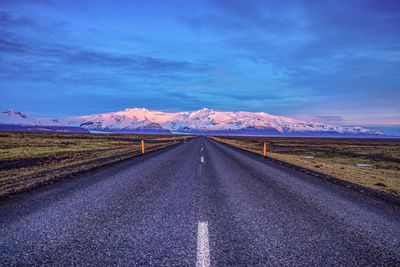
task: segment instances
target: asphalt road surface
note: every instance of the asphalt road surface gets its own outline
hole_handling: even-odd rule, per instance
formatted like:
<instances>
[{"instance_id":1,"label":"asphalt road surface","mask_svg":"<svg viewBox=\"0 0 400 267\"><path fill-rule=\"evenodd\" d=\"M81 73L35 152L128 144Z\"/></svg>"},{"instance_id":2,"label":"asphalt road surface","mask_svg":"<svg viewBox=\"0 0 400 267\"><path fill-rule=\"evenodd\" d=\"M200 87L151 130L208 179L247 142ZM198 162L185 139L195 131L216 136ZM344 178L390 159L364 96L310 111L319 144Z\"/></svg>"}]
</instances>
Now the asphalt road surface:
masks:
<instances>
[{"instance_id":1,"label":"asphalt road surface","mask_svg":"<svg viewBox=\"0 0 400 267\"><path fill-rule=\"evenodd\" d=\"M0 265L105 266L115 265L148 266L368 266L400 266L400 208L396 205L271 162L205 138L197 138L186 143L61 182L40 188L0 202Z\"/></svg>"}]
</instances>

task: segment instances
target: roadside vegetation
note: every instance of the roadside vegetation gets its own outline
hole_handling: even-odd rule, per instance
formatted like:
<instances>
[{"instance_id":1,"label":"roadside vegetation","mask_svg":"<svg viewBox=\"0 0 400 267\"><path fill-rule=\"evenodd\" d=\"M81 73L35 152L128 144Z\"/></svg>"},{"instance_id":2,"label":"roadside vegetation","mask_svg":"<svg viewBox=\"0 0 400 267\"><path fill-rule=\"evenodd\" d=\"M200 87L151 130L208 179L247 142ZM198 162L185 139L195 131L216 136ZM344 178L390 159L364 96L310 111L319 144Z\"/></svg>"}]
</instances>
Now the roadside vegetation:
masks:
<instances>
[{"instance_id":1,"label":"roadside vegetation","mask_svg":"<svg viewBox=\"0 0 400 267\"><path fill-rule=\"evenodd\" d=\"M168 135L95 134L57 133L34 133L0 132L0 197L2 197L29 189L42 184L50 183L88 171L96 168L130 158L141 154L140 140L145 139L145 149L146 153L166 147L183 141L188 136Z\"/></svg>"},{"instance_id":2,"label":"roadside vegetation","mask_svg":"<svg viewBox=\"0 0 400 267\"><path fill-rule=\"evenodd\" d=\"M262 155L264 142L267 142L267 156L284 162L351 182L368 187L398 195L400 195L400 140L390 139L350 139L328 138L288 138L272 137L268 138L262 137L213 137L213 139L247 150L258 153Z\"/></svg>"}]
</instances>

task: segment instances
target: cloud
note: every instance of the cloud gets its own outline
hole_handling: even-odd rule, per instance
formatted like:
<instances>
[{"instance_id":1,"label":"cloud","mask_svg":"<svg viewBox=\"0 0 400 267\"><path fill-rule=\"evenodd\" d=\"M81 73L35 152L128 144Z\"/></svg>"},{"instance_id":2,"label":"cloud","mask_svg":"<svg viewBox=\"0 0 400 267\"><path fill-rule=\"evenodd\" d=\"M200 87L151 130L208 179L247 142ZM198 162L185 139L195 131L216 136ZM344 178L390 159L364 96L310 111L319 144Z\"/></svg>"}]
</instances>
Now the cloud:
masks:
<instances>
[{"instance_id":1,"label":"cloud","mask_svg":"<svg viewBox=\"0 0 400 267\"><path fill-rule=\"evenodd\" d=\"M16 1L12 0L3 0L1 1L0 2L0 7L12 7L29 4L32 5L49 5L53 3L55 1L49 0L20 0Z\"/></svg>"},{"instance_id":2,"label":"cloud","mask_svg":"<svg viewBox=\"0 0 400 267\"><path fill-rule=\"evenodd\" d=\"M195 29L208 29L225 33L233 33L239 35L246 33L252 33L262 30L275 31L280 33L297 30L302 25L298 23L292 23L297 21L298 12L293 5L296 1L285 1L285 5L277 5L275 1L257 1L246 2L235 0L228 1L224 0L215 0L210 2L212 3L212 7L208 13L197 16L189 16L180 18L181 22ZM265 34L269 34L267 31Z\"/></svg>"},{"instance_id":3,"label":"cloud","mask_svg":"<svg viewBox=\"0 0 400 267\"><path fill-rule=\"evenodd\" d=\"M84 66L85 65L92 65L115 68L121 68L137 70L141 71L145 70L153 72L166 71L172 71L187 70L194 67L194 64L183 61L177 61L138 55L123 55L107 53L76 50L73 52L64 51L59 55L64 58L67 63Z\"/></svg>"},{"instance_id":4,"label":"cloud","mask_svg":"<svg viewBox=\"0 0 400 267\"><path fill-rule=\"evenodd\" d=\"M9 12L1 11L0 9L0 26L1 28L21 26L32 26L33 23L34 25L34 21L33 20L28 18L29 17L16 17L12 16Z\"/></svg>"},{"instance_id":5,"label":"cloud","mask_svg":"<svg viewBox=\"0 0 400 267\"><path fill-rule=\"evenodd\" d=\"M399 1L287 1L283 3L276 1L253 1L249 2L237 1L215 0L213 4L217 11L201 16L190 18L186 21L187 25L193 29L205 29L227 36L224 43L232 49L236 50L241 57L261 66L268 66L268 70L284 74L281 79L286 84L294 88L312 88L314 92L319 92L323 95L333 95L330 91L334 90L335 94L351 94L361 92L367 95L376 90L391 91L395 87L400 86L398 79L400 66L399 56L400 48L400 33L395 25L400 25Z\"/></svg>"},{"instance_id":6,"label":"cloud","mask_svg":"<svg viewBox=\"0 0 400 267\"><path fill-rule=\"evenodd\" d=\"M159 58L148 56L129 54L112 53L103 51L99 51L87 50L80 47L55 44L39 44L34 41L26 39L22 39L16 40L11 33L4 38L0 38L0 53L8 53L12 52L21 54L20 57L26 56L58 61L61 61L66 64L79 65L93 65L101 67L120 68L124 68L134 70L149 71L153 72L162 71L196 70L205 69L203 66L185 61L170 60L163 58Z\"/></svg>"},{"instance_id":7,"label":"cloud","mask_svg":"<svg viewBox=\"0 0 400 267\"><path fill-rule=\"evenodd\" d=\"M298 62L302 64L312 64L319 59L336 60L340 57L350 57L359 50L366 50L372 53L378 51L399 51L400 45L397 41L400 37L400 33L395 25L400 25L400 14L394 10L399 10L399 3L395 1L306 1L287 1L283 3L278 1L257 1L246 2L240 1L212 0L214 9L208 13L183 19L183 23L194 29L207 29L228 37L227 45L244 50L254 58L263 58L273 64L284 66Z\"/></svg>"},{"instance_id":8,"label":"cloud","mask_svg":"<svg viewBox=\"0 0 400 267\"><path fill-rule=\"evenodd\" d=\"M25 52L27 51L27 47L24 45L14 41L9 38L6 39L0 38L0 53L6 53L10 52L15 53L20 53Z\"/></svg>"},{"instance_id":9,"label":"cloud","mask_svg":"<svg viewBox=\"0 0 400 267\"><path fill-rule=\"evenodd\" d=\"M16 16L9 12L0 11L0 75L2 79L40 81L48 83L66 83L100 85L113 85L130 82L136 77L141 77L145 85L147 79L163 80L178 79L180 75L199 75L208 72L209 66L182 60L170 59L140 54L113 52L87 47L68 41L68 35L59 41L44 36L49 32L58 32L63 25L43 23L30 18ZM27 31L18 30L22 28L29 30ZM120 79L125 81L118 81Z\"/></svg>"}]
</instances>

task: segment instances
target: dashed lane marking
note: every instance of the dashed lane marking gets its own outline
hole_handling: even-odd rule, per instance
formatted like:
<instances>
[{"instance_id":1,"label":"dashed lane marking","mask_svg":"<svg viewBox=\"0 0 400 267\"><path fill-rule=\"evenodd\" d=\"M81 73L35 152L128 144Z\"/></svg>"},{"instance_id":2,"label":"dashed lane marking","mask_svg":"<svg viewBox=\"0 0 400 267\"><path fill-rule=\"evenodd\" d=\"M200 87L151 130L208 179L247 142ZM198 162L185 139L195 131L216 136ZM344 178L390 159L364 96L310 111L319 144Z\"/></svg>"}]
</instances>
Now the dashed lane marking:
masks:
<instances>
[{"instance_id":1,"label":"dashed lane marking","mask_svg":"<svg viewBox=\"0 0 400 267\"><path fill-rule=\"evenodd\" d=\"M198 224L197 248L197 259L196 266L199 267L206 267L210 266L209 246L208 229L208 222L206 221L200 221Z\"/></svg>"}]
</instances>

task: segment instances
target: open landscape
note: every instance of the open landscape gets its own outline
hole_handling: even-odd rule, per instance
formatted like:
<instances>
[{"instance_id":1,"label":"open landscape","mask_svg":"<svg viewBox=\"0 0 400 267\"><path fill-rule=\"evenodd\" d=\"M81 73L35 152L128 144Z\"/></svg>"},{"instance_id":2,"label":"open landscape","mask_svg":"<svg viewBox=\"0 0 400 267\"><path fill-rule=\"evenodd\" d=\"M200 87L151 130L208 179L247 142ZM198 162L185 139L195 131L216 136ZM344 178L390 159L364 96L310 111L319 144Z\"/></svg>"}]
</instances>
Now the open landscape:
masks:
<instances>
[{"instance_id":1,"label":"open landscape","mask_svg":"<svg viewBox=\"0 0 400 267\"><path fill-rule=\"evenodd\" d=\"M263 150L264 142L267 142L267 156L271 158L286 162L300 167L321 173L368 187L398 195L400 195L400 139L360 139L338 138L291 138L269 137L212 137L216 140L237 147L263 155Z\"/></svg>"},{"instance_id":2,"label":"open landscape","mask_svg":"<svg viewBox=\"0 0 400 267\"><path fill-rule=\"evenodd\" d=\"M400 266L400 30L400 1L359 0L355 1L256 0L252 1L228 0L112 1L0 0L0 266L194 266L198 267L229 266Z\"/></svg>"},{"instance_id":3,"label":"open landscape","mask_svg":"<svg viewBox=\"0 0 400 267\"><path fill-rule=\"evenodd\" d=\"M179 143L188 138L188 136L167 135L97 134L55 133L34 133L0 132L0 197L2 197L29 189L41 184L51 183L61 179L73 176L80 173L136 156L141 154L141 140L145 140L145 149L146 153Z\"/></svg>"},{"instance_id":4,"label":"open landscape","mask_svg":"<svg viewBox=\"0 0 400 267\"><path fill-rule=\"evenodd\" d=\"M121 161L99 169L0 201L0 246L2 266L41 265L69 265L89 266L93 265L122 266L315 266L325 265L340 266L396 266L400 264L399 228L400 214L399 197L385 198L323 179L316 176L219 142L202 135L181 144L137 159ZM88 166L97 166L97 150L106 159L115 154L122 158L138 152L137 136L121 135L61 135L53 140L46 134L37 136L23 134L14 143L28 142L19 149L36 151L36 158L43 158L40 152L49 142L51 150L66 149L60 142L72 142L71 152L60 152L60 159L50 156L49 164L55 168L45 165L37 167L47 171L34 177L41 180L50 179L63 170L69 173L77 168L59 168L63 163L62 155L68 155L70 166L88 161ZM355 140L268 139L272 150L295 151L300 155L319 157L330 155L327 151L342 150ZM335 154L334 159L343 161L363 158L347 156ZM23 173L27 176L7 176L19 178L22 184L29 184L29 173ZM176 136L154 138L173 143ZM14 159L30 160L34 157L20 155ZM355 147L360 147L371 141L361 140ZM36 138L36 149L27 146ZM9 142L16 136L7 136ZM17 174L23 169L15 168ZM134 152L127 151L133 146ZM48 150L44 154L53 155Z\"/></svg>"}]
</instances>

